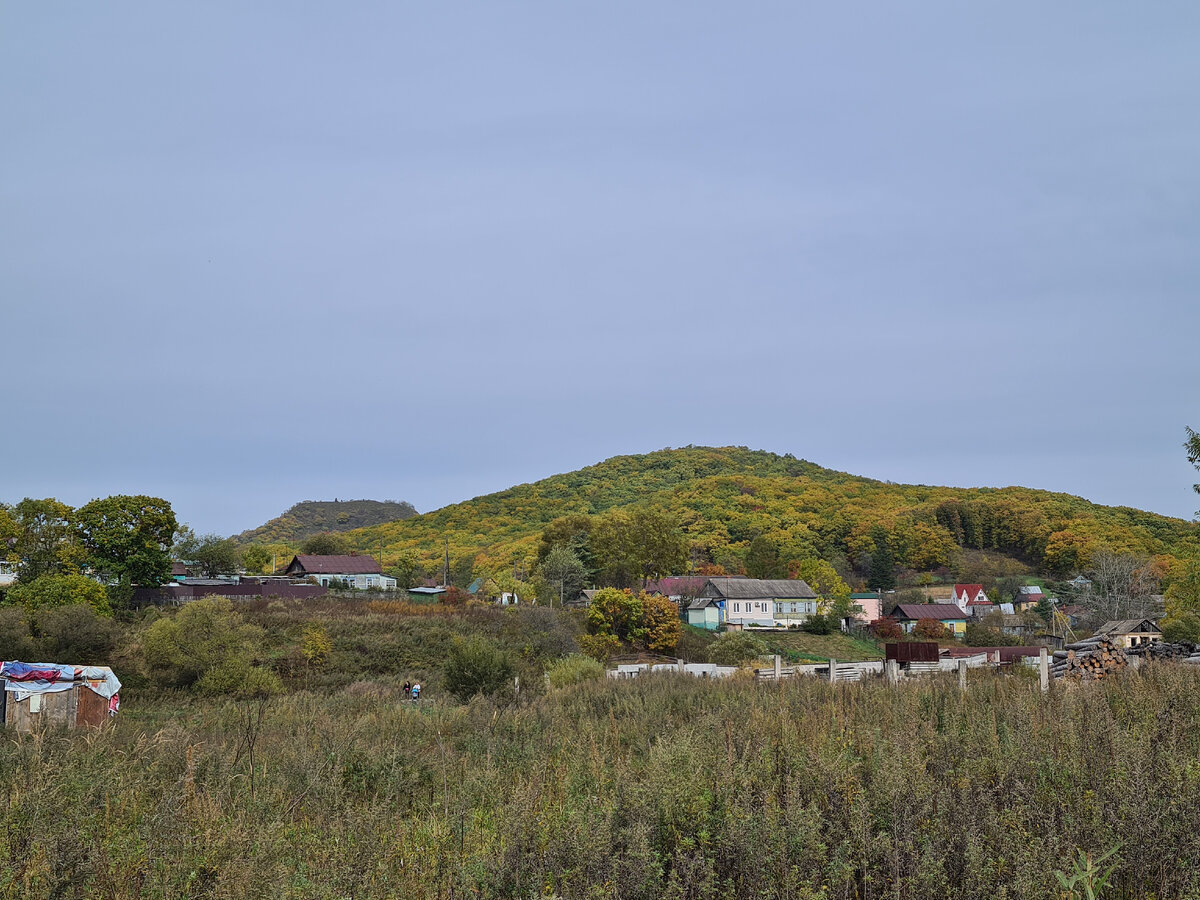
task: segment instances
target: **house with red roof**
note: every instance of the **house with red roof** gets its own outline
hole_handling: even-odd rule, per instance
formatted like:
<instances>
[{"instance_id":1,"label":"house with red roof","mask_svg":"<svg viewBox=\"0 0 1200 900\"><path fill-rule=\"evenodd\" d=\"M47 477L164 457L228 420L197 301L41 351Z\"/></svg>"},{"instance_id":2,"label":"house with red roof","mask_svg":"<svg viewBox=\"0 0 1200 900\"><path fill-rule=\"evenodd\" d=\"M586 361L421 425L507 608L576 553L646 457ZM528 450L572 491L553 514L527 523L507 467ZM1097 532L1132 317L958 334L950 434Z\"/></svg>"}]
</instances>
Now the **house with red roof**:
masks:
<instances>
[{"instance_id":1,"label":"house with red roof","mask_svg":"<svg viewBox=\"0 0 1200 900\"><path fill-rule=\"evenodd\" d=\"M295 578L310 578L326 588L335 580L356 589L374 588L394 591L397 585L396 578L382 574L379 563L372 556L348 555L302 555L295 556L285 571L286 575Z\"/></svg>"},{"instance_id":2,"label":"house with red roof","mask_svg":"<svg viewBox=\"0 0 1200 900\"><path fill-rule=\"evenodd\" d=\"M898 604L891 615L904 631L911 633L920 620L927 619L938 621L953 635L960 636L966 632L966 613L955 604Z\"/></svg>"},{"instance_id":3,"label":"house with red roof","mask_svg":"<svg viewBox=\"0 0 1200 900\"><path fill-rule=\"evenodd\" d=\"M953 588L952 602L964 611L970 603L986 603L990 602L981 584L955 584Z\"/></svg>"}]
</instances>

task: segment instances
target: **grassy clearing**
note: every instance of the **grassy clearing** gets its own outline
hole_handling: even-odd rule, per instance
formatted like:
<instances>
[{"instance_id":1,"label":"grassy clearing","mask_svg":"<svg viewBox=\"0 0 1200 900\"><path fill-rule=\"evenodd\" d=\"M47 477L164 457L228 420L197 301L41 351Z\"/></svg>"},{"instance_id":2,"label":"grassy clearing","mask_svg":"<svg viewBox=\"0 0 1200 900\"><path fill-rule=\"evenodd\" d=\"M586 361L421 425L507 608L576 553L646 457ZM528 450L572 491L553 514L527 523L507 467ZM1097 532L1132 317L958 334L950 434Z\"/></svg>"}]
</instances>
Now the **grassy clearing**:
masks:
<instances>
[{"instance_id":1,"label":"grassy clearing","mask_svg":"<svg viewBox=\"0 0 1200 900\"><path fill-rule=\"evenodd\" d=\"M811 662L826 661L832 657L845 662L878 659L883 658L883 649L873 641L856 638L842 633L818 635L797 631L784 632L765 632L761 634L773 651L779 653L789 662Z\"/></svg>"},{"instance_id":2,"label":"grassy clearing","mask_svg":"<svg viewBox=\"0 0 1200 900\"><path fill-rule=\"evenodd\" d=\"M1059 896L1053 874L1079 848L1098 853L1119 844L1113 897L1188 898L1200 892L1200 673L1183 667L1151 666L1139 674L1042 696L1026 677L979 675L965 695L941 678L892 690L878 683L832 686L812 678L765 686L744 680L713 682L672 675L621 682L591 682L504 704L402 703L395 678L373 674L340 689L294 692L259 708L254 701L202 701L172 692L130 703L117 722L101 732L12 737L1 745L0 897L342 897L785 898L1050 898Z\"/></svg>"}]
</instances>

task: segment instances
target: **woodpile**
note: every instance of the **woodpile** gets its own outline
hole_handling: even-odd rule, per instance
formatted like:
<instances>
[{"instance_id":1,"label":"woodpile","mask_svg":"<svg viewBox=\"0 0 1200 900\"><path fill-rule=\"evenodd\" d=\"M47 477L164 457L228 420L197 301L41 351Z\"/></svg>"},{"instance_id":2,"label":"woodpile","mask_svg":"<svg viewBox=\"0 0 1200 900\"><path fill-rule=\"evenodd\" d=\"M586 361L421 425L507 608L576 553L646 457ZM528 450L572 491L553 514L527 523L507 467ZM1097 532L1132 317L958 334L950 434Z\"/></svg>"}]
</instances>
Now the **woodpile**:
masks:
<instances>
[{"instance_id":1,"label":"woodpile","mask_svg":"<svg viewBox=\"0 0 1200 900\"><path fill-rule=\"evenodd\" d=\"M1177 642L1170 642L1161 641L1126 651L1129 655L1151 660L1169 660L1183 662L1191 664L1200 664L1200 644L1185 641Z\"/></svg>"},{"instance_id":2,"label":"woodpile","mask_svg":"<svg viewBox=\"0 0 1200 900\"><path fill-rule=\"evenodd\" d=\"M1106 637L1099 636L1069 645L1063 650L1054 652L1051 673L1055 678L1072 678L1084 680L1099 680L1122 671L1130 664L1124 651Z\"/></svg>"}]
</instances>

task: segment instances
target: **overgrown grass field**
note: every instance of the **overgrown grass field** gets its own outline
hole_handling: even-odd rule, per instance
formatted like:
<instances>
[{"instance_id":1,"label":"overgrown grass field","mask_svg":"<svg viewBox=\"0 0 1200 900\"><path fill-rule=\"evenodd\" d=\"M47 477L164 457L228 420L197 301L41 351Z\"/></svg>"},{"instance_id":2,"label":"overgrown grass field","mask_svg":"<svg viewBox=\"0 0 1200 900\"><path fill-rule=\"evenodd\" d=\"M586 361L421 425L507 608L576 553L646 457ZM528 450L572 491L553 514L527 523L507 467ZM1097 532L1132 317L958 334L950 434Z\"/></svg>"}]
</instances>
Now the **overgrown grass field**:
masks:
<instances>
[{"instance_id":1,"label":"overgrown grass field","mask_svg":"<svg viewBox=\"0 0 1200 900\"><path fill-rule=\"evenodd\" d=\"M0 783L4 792L0 892L3 897L628 898L1049 898L1061 896L1054 870L1066 867L1077 847L1097 854L1119 845L1110 897L1200 898L1200 673L1182 666L1150 665L1137 674L1042 695L1027 677L975 675L966 694L951 680L936 679L890 688L881 683L832 686L813 678L768 685L741 678L717 683L671 674L626 682L596 681L461 705L437 695L415 707L401 698L400 675L372 669L348 684L293 690L269 700L201 699L185 692L131 692L117 721L97 732L8 735L0 748Z\"/></svg>"}]
</instances>

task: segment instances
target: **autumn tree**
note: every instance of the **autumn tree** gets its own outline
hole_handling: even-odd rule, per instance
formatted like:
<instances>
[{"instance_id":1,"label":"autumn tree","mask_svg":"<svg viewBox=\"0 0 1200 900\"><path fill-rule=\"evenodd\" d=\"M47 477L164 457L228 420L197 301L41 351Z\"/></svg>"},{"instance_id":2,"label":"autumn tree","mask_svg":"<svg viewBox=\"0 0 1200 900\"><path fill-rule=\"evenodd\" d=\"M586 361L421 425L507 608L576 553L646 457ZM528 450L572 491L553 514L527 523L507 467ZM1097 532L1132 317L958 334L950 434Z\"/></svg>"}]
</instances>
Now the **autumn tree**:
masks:
<instances>
[{"instance_id":1,"label":"autumn tree","mask_svg":"<svg viewBox=\"0 0 1200 900\"><path fill-rule=\"evenodd\" d=\"M588 609L588 631L594 634L610 634L622 641L631 641L641 637L642 631L643 607L640 597L633 595L630 591L616 588L605 588L596 592Z\"/></svg>"},{"instance_id":2,"label":"autumn tree","mask_svg":"<svg viewBox=\"0 0 1200 900\"><path fill-rule=\"evenodd\" d=\"M86 555L86 564L105 576L134 584L155 587L167 580L171 569L170 550L178 525L170 503L163 499L141 495L133 496L118 495L92 501L76 510L72 518L75 536Z\"/></svg>"},{"instance_id":3,"label":"autumn tree","mask_svg":"<svg viewBox=\"0 0 1200 900\"><path fill-rule=\"evenodd\" d=\"M678 609L672 601L660 595L648 595L642 594L641 599L643 611L642 621L645 643L648 650L669 654L675 652L682 630Z\"/></svg>"}]
</instances>

